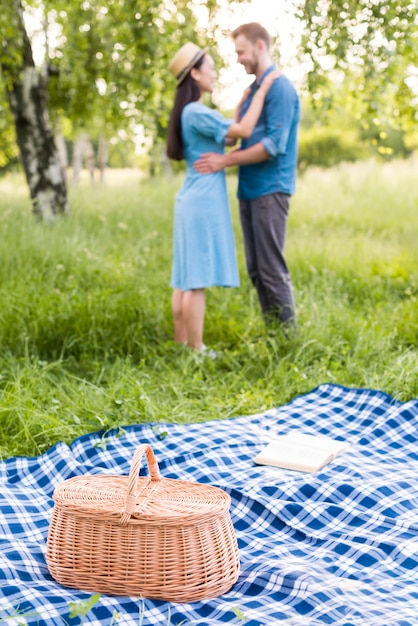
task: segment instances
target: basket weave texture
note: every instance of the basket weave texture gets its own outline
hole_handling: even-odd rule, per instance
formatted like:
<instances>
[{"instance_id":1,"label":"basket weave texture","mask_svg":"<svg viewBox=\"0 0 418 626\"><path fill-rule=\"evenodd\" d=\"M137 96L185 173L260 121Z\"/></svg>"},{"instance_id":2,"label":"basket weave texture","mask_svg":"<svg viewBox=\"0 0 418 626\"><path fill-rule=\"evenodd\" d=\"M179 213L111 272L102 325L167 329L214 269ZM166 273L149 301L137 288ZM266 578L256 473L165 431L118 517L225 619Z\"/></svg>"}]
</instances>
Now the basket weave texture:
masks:
<instances>
[{"instance_id":1,"label":"basket weave texture","mask_svg":"<svg viewBox=\"0 0 418 626\"><path fill-rule=\"evenodd\" d=\"M63 482L54 491L54 506L48 535L46 559L51 576L64 586L112 595L143 597L175 602L190 602L216 597L227 592L237 580L239 572L239 556L236 538L229 512L230 496L217 487L187 481L161 478L155 455L148 444L142 444L136 449L131 465L129 476L87 475L74 477ZM138 476L144 454L148 462L149 476Z\"/></svg>"}]
</instances>

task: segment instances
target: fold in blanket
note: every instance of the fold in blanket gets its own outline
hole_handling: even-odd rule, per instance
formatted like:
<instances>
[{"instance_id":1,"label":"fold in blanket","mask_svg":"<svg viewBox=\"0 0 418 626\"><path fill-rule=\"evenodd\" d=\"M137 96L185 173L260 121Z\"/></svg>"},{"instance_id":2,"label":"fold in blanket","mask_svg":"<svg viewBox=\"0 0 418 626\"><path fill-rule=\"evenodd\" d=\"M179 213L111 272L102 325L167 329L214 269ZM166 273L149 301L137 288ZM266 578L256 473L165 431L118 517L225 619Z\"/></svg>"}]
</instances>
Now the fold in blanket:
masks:
<instances>
[{"instance_id":1,"label":"fold in blanket","mask_svg":"<svg viewBox=\"0 0 418 626\"><path fill-rule=\"evenodd\" d=\"M75 624L150 626L244 624L248 626L271 626L280 622L313 626L318 624L414 626L417 622L418 608L417 574L418 560L418 490L416 486L418 471L418 400L402 403L379 391L346 388L325 384L283 406L256 415L196 424L141 424L106 433L100 432L81 437L69 445L60 443L38 458L13 458L0 463L0 621L10 624L46 625ZM100 596L63 587L51 578L45 560L46 542L53 505L52 494L56 485L70 477L83 474L128 474L133 453L140 443L150 443L157 457L162 476L216 485L231 495L231 516L238 541L241 569L238 580L228 593L212 600L181 604L139 598ZM351 447L318 472L312 474L254 464L255 455L276 436L298 431L310 435L322 435L347 441Z\"/></svg>"}]
</instances>

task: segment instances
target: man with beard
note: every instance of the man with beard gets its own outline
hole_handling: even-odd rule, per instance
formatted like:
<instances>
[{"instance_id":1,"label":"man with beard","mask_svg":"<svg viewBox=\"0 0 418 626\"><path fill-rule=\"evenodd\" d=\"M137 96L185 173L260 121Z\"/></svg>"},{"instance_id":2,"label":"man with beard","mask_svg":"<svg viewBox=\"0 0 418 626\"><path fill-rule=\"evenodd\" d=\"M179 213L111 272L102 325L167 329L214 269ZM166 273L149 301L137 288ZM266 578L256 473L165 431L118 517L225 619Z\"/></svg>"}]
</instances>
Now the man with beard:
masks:
<instances>
[{"instance_id":1,"label":"man with beard","mask_svg":"<svg viewBox=\"0 0 418 626\"><path fill-rule=\"evenodd\" d=\"M230 166L239 166L238 194L247 268L248 273L256 289L266 324L283 324L285 333L296 326L295 306L290 274L283 255L290 198L295 191L297 166L298 132L300 117L300 102L296 90L286 76L281 75L274 83L265 100L264 107L253 133L248 139L243 139L239 148L225 154L205 153L193 166L201 173L212 173ZM271 36L263 26L257 23L240 25L232 34L238 61L243 65L247 73L256 75L241 106L240 116L244 115L263 78L275 68L271 55Z\"/></svg>"}]
</instances>

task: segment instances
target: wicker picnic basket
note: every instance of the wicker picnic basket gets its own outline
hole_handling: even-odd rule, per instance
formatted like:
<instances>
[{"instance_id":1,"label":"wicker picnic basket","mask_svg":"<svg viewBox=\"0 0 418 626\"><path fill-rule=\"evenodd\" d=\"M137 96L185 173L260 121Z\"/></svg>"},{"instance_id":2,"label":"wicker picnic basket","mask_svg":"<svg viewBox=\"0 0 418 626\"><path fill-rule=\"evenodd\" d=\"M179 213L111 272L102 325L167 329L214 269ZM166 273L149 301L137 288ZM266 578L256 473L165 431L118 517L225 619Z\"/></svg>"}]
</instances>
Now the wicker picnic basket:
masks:
<instances>
[{"instance_id":1,"label":"wicker picnic basket","mask_svg":"<svg viewBox=\"0 0 418 626\"><path fill-rule=\"evenodd\" d=\"M51 576L64 586L112 595L143 597L175 602L190 602L219 596L227 592L237 580L239 572L239 556L236 538L229 513L230 497L226 492L213 486L161 477L155 456L149 444L143 444L136 449L131 465L129 476L91 475L78 476L64 481L53 491L54 505L47 543L46 560ZM142 458L145 453L148 465L148 476L139 476Z\"/></svg>"}]
</instances>

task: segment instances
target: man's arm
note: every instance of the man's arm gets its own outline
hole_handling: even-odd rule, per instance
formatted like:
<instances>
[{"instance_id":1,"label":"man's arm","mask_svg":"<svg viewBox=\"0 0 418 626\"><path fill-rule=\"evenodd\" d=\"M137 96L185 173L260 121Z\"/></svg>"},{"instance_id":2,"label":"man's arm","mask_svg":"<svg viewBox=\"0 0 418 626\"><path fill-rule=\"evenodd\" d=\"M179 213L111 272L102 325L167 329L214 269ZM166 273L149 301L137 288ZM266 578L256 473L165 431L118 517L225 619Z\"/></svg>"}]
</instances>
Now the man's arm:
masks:
<instances>
[{"instance_id":1,"label":"man's arm","mask_svg":"<svg viewBox=\"0 0 418 626\"><path fill-rule=\"evenodd\" d=\"M194 164L194 168L200 173L206 174L216 172L230 166L258 163L275 157L280 154L285 154L290 128L294 118L297 96L293 86L288 81L280 80L274 82L266 98L265 104L266 122L265 135L261 141L245 149L238 149L225 154L207 153L202 155Z\"/></svg>"},{"instance_id":2,"label":"man's arm","mask_svg":"<svg viewBox=\"0 0 418 626\"><path fill-rule=\"evenodd\" d=\"M204 153L194 164L194 168L200 173L204 174L217 172L227 167L239 165L244 165L261 162L270 158L270 156L263 146L260 142L244 150L238 149L229 152L225 154L213 153Z\"/></svg>"}]
</instances>

